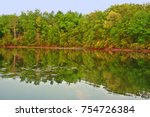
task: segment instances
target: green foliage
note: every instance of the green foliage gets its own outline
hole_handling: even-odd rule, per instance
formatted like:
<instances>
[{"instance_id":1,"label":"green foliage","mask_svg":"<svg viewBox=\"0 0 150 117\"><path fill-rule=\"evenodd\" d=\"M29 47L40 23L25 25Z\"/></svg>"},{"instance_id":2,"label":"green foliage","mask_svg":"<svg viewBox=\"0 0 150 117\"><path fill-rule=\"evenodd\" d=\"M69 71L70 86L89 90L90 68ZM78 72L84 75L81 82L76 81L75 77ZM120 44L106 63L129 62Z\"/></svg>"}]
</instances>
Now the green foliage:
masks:
<instances>
[{"instance_id":1,"label":"green foliage","mask_svg":"<svg viewBox=\"0 0 150 117\"><path fill-rule=\"evenodd\" d=\"M4 15L0 16L0 45L13 45L46 46L51 46L74 47L79 47L105 48L130 48L134 49L134 45L138 45L137 49L149 49L150 39L150 4L149 3L145 4L128 4L114 5L104 11L104 12L100 11L96 11L85 15L75 12L69 11L66 13L59 11L56 13L52 12L50 13L46 12L42 13L39 10L23 12L19 16L13 15Z\"/></svg>"},{"instance_id":2,"label":"green foliage","mask_svg":"<svg viewBox=\"0 0 150 117\"><path fill-rule=\"evenodd\" d=\"M150 42L150 37L149 39L150 31L150 11L149 13L145 11L138 11L138 13L137 11L133 17L133 19L129 22L128 33L130 35L134 42L142 43L146 43Z\"/></svg>"}]
</instances>

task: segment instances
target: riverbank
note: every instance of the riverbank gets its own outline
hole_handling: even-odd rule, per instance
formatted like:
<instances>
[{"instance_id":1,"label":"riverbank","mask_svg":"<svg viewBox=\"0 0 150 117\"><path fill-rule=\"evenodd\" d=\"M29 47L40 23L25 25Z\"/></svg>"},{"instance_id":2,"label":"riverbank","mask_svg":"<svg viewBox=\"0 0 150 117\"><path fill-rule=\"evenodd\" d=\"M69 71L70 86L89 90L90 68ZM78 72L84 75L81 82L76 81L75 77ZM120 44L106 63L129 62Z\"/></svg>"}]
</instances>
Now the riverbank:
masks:
<instances>
[{"instance_id":1,"label":"riverbank","mask_svg":"<svg viewBox=\"0 0 150 117\"><path fill-rule=\"evenodd\" d=\"M140 52L145 53L150 53L150 50L148 49L135 49L121 48L98 48L84 47L64 47L50 46L0 46L0 48L12 49L16 49L14 48L19 49L23 49L27 48L32 49L57 49L72 50L92 50L105 51L120 52L138 52L142 53Z\"/></svg>"}]
</instances>

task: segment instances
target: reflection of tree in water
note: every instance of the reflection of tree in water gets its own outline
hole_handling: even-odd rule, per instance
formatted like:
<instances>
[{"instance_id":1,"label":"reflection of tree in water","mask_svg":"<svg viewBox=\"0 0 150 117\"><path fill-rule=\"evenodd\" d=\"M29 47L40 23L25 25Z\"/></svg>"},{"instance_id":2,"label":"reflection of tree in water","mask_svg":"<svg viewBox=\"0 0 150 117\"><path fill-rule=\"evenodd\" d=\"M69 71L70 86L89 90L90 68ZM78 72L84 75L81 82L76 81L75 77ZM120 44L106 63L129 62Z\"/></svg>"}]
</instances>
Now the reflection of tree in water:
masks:
<instances>
[{"instance_id":1,"label":"reflection of tree in water","mask_svg":"<svg viewBox=\"0 0 150 117\"><path fill-rule=\"evenodd\" d=\"M49 81L50 81L50 84L53 84L54 82L59 83L63 83L61 82L65 81L69 84L71 83L75 83L81 80L81 79L78 73L78 70L73 68L69 69L70 68L65 69L67 68L57 67L47 67L49 68L41 69L33 69L23 70L20 75L21 81L26 81L26 83L30 83L34 82L35 85L39 85L41 81L42 82L44 82L45 83Z\"/></svg>"},{"instance_id":2,"label":"reflection of tree in water","mask_svg":"<svg viewBox=\"0 0 150 117\"><path fill-rule=\"evenodd\" d=\"M81 81L86 81L86 83L95 87L99 87L99 86L103 85L108 91L125 95L133 95L140 96L144 98L150 98L150 54L134 53L110 53L94 51L86 51L64 50L37 50L31 49L21 50L8 50L0 49L0 72L2 78L16 78L18 75L21 81L21 82L32 83L38 86L41 82L45 83L50 82L49 84L66 82L69 86L70 83L76 83Z\"/></svg>"}]
</instances>

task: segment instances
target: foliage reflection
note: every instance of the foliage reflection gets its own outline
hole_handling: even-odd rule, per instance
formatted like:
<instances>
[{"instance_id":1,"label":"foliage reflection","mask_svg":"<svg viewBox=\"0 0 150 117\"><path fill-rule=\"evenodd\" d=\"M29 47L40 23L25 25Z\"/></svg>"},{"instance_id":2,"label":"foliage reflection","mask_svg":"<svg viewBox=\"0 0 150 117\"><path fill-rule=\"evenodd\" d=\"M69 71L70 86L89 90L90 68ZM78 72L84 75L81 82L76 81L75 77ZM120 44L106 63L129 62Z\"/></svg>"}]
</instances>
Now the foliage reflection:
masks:
<instances>
[{"instance_id":1,"label":"foliage reflection","mask_svg":"<svg viewBox=\"0 0 150 117\"><path fill-rule=\"evenodd\" d=\"M104 88L111 92L112 92L124 95L133 95L140 96L144 98L150 98L150 54L146 53L147 54L141 53L123 53L113 52L115 53L110 52L75 50L59 50L25 49L0 49L0 77L3 78L15 78L13 79L19 78L21 82L32 83L39 86L41 82L48 83L49 81L52 86L54 82L58 83L66 82L68 85L72 83L76 83L84 80L87 84L97 87L104 86Z\"/></svg>"}]
</instances>

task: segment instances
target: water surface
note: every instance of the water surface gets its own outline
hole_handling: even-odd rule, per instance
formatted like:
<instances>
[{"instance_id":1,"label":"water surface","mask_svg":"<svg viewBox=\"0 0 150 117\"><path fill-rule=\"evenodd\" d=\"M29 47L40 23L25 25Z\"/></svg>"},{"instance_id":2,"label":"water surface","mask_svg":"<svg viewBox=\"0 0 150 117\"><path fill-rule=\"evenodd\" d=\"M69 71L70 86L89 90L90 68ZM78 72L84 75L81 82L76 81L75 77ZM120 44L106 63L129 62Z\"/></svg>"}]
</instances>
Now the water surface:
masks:
<instances>
[{"instance_id":1,"label":"water surface","mask_svg":"<svg viewBox=\"0 0 150 117\"><path fill-rule=\"evenodd\" d=\"M91 51L79 50L65 50L31 49L0 49L0 99L61 99L65 99L69 100L76 99L90 99L92 100L97 99L101 100L102 99L150 99L150 54L146 53L136 53L114 52Z\"/></svg>"}]
</instances>

